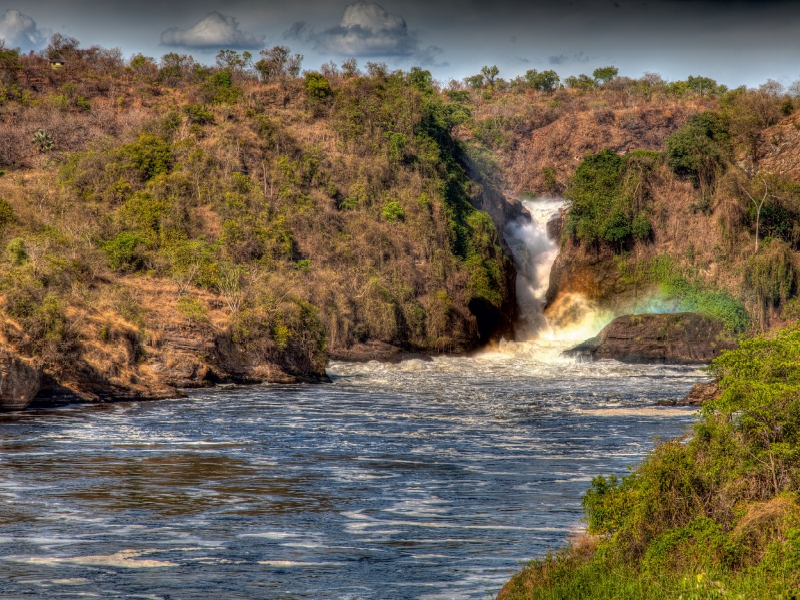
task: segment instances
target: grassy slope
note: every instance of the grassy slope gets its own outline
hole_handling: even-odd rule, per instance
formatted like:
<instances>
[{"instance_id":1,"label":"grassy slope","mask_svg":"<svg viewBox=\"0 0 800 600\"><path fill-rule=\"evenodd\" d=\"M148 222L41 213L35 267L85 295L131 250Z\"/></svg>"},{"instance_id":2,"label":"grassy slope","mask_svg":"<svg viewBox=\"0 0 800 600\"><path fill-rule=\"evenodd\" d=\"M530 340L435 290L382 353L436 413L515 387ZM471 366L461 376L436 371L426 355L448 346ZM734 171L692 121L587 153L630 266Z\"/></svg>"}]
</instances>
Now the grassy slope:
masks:
<instances>
[{"instance_id":1,"label":"grassy slope","mask_svg":"<svg viewBox=\"0 0 800 600\"><path fill-rule=\"evenodd\" d=\"M52 71L45 60L23 56L16 77L4 72L0 135L2 217L0 271L5 344L39 357L57 379L69 364L74 379L86 364L124 386L136 378L137 365L149 362L145 346L166 326L194 327L202 322L241 347L294 373L319 372L325 363L324 348L342 348L369 337L420 351L464 351L482 341L476 313L500 324L514 297L506 285L510 268L490 218L469 205L474 186L460 165L462 151L449 132L469 113L442 100L426 72L328 73L328 77L286 78L266 83L234 67L209 69L189 63L177 71L146 64L130 68L106 51L73 52L65 71ZM137 291L137 278L153 279L155 287L173 290L176 309L171 323ZM133 357L96 352L96 347L112 343L118 330L132 331L143 350Z\"/></svg>"},{"instance_id":2,"label":"grassy slope","mask_svg":"<svg viewBox=\"0 0 800 600\"><path fill-rule=\"evenodd\" d=\"M498 597L504 600L558 598L794 598L800 591L800 334L799 324L771 335L752 339L715 360L710 369L719 377L723 395L703 407L702 416L691 437L659 444L644 463L622 479L598 477L583 500L589 533L561 552L534 562L509 582Z\"/></svg>"}]
</instances>

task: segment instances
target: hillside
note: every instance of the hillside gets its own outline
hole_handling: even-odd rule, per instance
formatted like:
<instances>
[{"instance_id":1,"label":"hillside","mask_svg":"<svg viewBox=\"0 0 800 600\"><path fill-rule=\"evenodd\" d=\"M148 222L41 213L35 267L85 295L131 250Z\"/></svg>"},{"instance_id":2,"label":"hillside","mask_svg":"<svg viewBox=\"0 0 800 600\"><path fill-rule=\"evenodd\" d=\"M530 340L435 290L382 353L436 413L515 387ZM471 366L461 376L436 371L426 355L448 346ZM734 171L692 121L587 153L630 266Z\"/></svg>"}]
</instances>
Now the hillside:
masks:
<instances>
[{"instance_id":1,"label":"hillside","mask_svg":"<svg viewBox=\"0 0 800 600\"><path fill-rule=\"evenodd\" d=\"M141 55L124 62L116 51L78 48L76 41L57 37L42 56L19 56L15 51L3 50L0 150L2 212L2 346L9 357L19 356L45 374L44 388L85 397L169 394L176 387L222 381L323 380L328 351L342 351L359 342L377 339L412 351L463 352L487 341L495 331L509 330L515 312L514 273L489 215L472 207L498 195L486 179L482 185L467 176L468 158L449 132L469 115L443 100L426 71L390 72L382 65L368 65L366 73L331 68L300 77L288 53L264 57L256 70L235 52L221 52L216 68L204 67L186 56L166 55L159 65ZM46 57L56 53L67 59L64 68L53 69Z\"/></svg>"},{"instance_id":2,"label":"hillside","mask_svg":"<svg viewBox=\"0 0 800 600\"><path fill-rule=\"evenodd\" d=\"M668 308L707 313L741 334L791 321L797 284L798 151L793 99L772 82L757 90L728 90L703 77L668 83L653 75L559 80L551 71L504 82L494 74L441 85L426 70L391 71L383 64L331 63L301 74L301 58L278 46L256 57L222 50L211 68L174 52L156 60L138 55L125 60L117 50L82 49L76 40L57 35L39 56L0 49L0 223L3 362L26 374L28 394L158 398L184 387L223 381L322 381L329 354L346 357L381 343L410 352L466 352L502 335L511 336L516 315L515 272L503 234L506 223L526 216L517 195L563 195L571 205L563 224L562 251L553 269L547 308L552 324L565 324L589 302L591 308L619 314ZM52 67L50 56L64 57L64 67ZM753 200L768 193L759 215Z\"/></svg>"},{"instance_id":3,"label":"hillside","mask_svg":"<svg viewBox=\"0 0 800 600\"><path fill-rule=\"evenodd\" d=\"M794 318L800 247L800 124L794 111L797 100L772 81L754 89L727 90L704 78L668 83L648 74L638 81L619 76L583 89L557 89L549 93L536 92L493 94L487 101L485 92L471 92L476 107L470 128L459 128L460 137L493 153L503 186L509 194L564 195L571 205L563 225L561 252L552 270L547 300L551 324L565 324L588 299L590 308L616 315L663 310L702 310L724 320L735 332L762 331L785 324ZM701 79L707 88L694 89Z\"/></svg>"}]
</instances>

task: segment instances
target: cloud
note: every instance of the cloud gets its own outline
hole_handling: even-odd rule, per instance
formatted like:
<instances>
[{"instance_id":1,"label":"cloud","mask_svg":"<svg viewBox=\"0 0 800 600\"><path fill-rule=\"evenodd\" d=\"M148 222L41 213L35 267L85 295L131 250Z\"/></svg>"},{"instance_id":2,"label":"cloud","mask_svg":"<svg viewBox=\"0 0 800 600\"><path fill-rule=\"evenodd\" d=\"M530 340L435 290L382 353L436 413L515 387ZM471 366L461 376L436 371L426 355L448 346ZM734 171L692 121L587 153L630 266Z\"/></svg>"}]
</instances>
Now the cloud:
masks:
<instances>
[{"instance_id":1,"label":"cloud","mask_svg":"<svg viewBox=\"0 0 800 600\"><path fill-rule=\"evenodd\" d=\"M440 47L433 45L429 45L426 49L415 54L414 58L419 66L444 67L449 66L448 62L439 63L437 60L438 56L444 53L444 50Z\"/></svg>"},{"instance_id":2,"label":"cloud","mask_svg":"<svg viewBox=\"0 0 800 600\"><path fill-rule=\"evenodd\" d=\"M309 39L313 34L313 29L306 21L297 21L287 30L283 32L283 38L287 40L304 41Z\"/></svg>"},{"instance_id":3,"label":"cloud","mask_svg":"<svg viewBox=\"0 0 800 600\"><path fill-rule=\"evenodd\" d=\"M266 37L239 30L239 21L231 16L223 15L217 12L212 12L189 29L183 30L176 27L169 29L161 33L161 44L167 46L177 46L190 48L207 49L230 48L261 48Z\"/></svg>"},{"instance_id":4,"label":"cloud","mask_svg":"<svg viewBox=\"0 0 800 600\"><path fill-rule=\"evenodd\" d=\"M316 41L315 50L351 56L411 56L417 51L418 41L414 33L409 32L405 20L400 16L389 13L378 4L359 1L347 6L340 25L329 29L315 37Z\"/></svg>"},{"instance_id":5,"label":"cloud","mask_svg":"<svg viewBox=\"0 0 800 600\"><path fill-rule=\"evenodd\" d=\"M28 16L15 9L9 9L0 19L0 39L4 40L6 47L14 48L19 47L23 50L37 49L43 46L52 34L51 30L38 28L34 20Z\"/></svg>"},{"instance_id":6,"label":"cloud","mask_svg":"<svg viewBox=\"0 0 800 600\"><path fill-rule=\"evenodd\" d=\"M559 65L576 62L585 63L590 61L591 57L586 55L582 52L578 53L575 53L571 55L563 54L548 57L548 60L551 65Z\"/></svg>"}]
</instances>

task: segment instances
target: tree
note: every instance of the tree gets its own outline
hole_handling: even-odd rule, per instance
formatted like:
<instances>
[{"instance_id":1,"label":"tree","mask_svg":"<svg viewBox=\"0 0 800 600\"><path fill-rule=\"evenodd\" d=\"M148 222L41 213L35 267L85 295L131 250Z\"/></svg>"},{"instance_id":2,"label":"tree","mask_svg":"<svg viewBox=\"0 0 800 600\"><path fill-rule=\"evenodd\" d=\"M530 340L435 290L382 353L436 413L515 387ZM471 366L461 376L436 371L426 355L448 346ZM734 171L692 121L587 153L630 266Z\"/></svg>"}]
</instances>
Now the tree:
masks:
<instances>
[{"instance_id":1,"label":"tree","mask_svg":"<svg viewBox=\"0 0 800 600\"><path fill-rule=\"evenodd\" d=\"M598 68L593 71L593 76L596 81L602 84L604 84L618 75L618 69L613 66L607 66Z\"/></svg>"},{"instance_id":2,"label":"tree","mask_svg":"<svg viewBox=\"0 0 800 600\"><path fill-rule=\"evenodd\" d=\"M240 56L238 52L231 50L219 50L216 59L217 66L221 69L227 69L234 73L238 74L251 66L252 62L252 54L245 50Z\"/></svg>"},{"instance_id":3,"label":"tree","mask_svg":"<svg viewBox=\"0 0 800 600\"><path fill-rule=\"evenodd\" d=\"M499 74L499 69L496 65L490 66L485 66L481 69L481 73L485 80L486 85L493 85L496 79Z\"/></svg>"},{"instance_id":4,"label":"tree","mask_svg":"<svg viewBox=\"0 0 800 600\"><path fill-rule=\"evenodd\" d=\"M315 71L305 72L305 86L308 97L314 100L322 100L333 94L328 80L322 75Z\"/></svg>"},{"instance_id":5,"label":"tree","mask_svg":"<svg viewBox=\"0 0 800 600\"><path fill-rule=\"evenodd\" d=\"M677 174L690 177L695 187L706 193L710 192L718 173L723 170L731 152L730 138L727 119L716 111L707 111L692 116L682 128L665 139L669 167Z\"/></svg>"},{"instance_id":6,"label":"tree","mask_svg":"<svg viewBox=\"0 0 800 600\"><path fill-rule=\"evenodd\" d=\"M717 89L717 82L710 78L700 76L696 77L690 75L687 79L687 84L690 89L701 96L701 97L706 95L706 93L711 93Z\"/></svg>"},{"instance_id":7,"label":"tree","mask_svg":"<svg viewBox=\"0 0 800 600\"><path fill-rule=\"evenodd\" d=\"M263 81L273 81L298 77L300 72L303 56L299 54L290 55L291 50L287 47L281 46L276 46L271 49L264 49L259 53L263 58L253 65L260 75Z\"/></svg>"},{"instance_id":8,"label":"tree","mask_svg":"<svg viewBox=\"0 0 800 600\"><path fill-rule=\"evenodd\" d=\"M175 53L167 53L160 58L161 66L159 74L160 81L170 86L174 86L186 78L197 65L192 57L188 55L182 55Z\"/></svg>"},{"instance_id":9,"label":"tree","mask_svg":"<svg viewBox=\"0 0 800 600\"><path fill-rule=\"evenodd\" d=\"M769 188L766 180L762 175L761 180L764 186L764 194L760 200L756 200L746 187L739 183L740 189L746 194L753 204L756 210L755 251L758 252L759 246L759 231L761 211L767 198L769 195Z\"/></svg>"},{"instance_id":10,"label":"tree","mask_svg":"<svg viewBox=\"0 0 800 600\"><path fill-rule=\"evenodd\" d=\"M12 72L21 69L19 57L20 57L20 49L12 49L5 47L4 40L0 39L0 71L5 71Z\"/></svg>"},{"instance_id":11,"label":"tree","mask_svg":"<svg viewBox=\"0 0 800 600\"><path fill-rule=\"evenodd\" d=\"M355 77L359 75L358 64L356 58L352 57L343 61L341 66L343 72L346 77L350 78Z\"/></svg>"},{"instance_id":12,"label":"tree","mask_svg":"<svg viewBox=\"0 0 800 600\"><path fill-rule=\"evenodd\" d=\"M560 79L558 75L555 71L551 70L544 71L540 73L535 69L526 71L525 76L525 80L528 86L535 90L550 93L556 90L560 83Z\"/></svg>"},{"instance_id":13,"label":"tree","mask_svg":"<svg viewBox=\"0 0 800 600\"><path fill-rule=\"evenodd\" d=\"M484 77L482 74L478 74L466 78L464 80L467 86L473 89L480 89L483 85L484 81Z\"/></svg>"},{"instance_id":14,"label":"tree","mask_svg":"<svg viewBox=\"0 0 800 600\"><path fill-rule=\"evenodd\" d=\"M77 55L80 43L76 38L65 36L60 33L55 33L52 37L50 42L44 51L44 52L48 59L52 59L60 55Z\"/></svg>"},{"instance_id":15,"label":"tree","mask_svg":"<svg viewBox=\"0 0 800 600\"><path fill-rule=\"evenodd\" d=\"M565 79L564 82L568 87L574 89L587 90L593 88L595 85L595 80L588 76L589 75L581 74L578 76L570 76Z\"/></svg>"}]
</instances>

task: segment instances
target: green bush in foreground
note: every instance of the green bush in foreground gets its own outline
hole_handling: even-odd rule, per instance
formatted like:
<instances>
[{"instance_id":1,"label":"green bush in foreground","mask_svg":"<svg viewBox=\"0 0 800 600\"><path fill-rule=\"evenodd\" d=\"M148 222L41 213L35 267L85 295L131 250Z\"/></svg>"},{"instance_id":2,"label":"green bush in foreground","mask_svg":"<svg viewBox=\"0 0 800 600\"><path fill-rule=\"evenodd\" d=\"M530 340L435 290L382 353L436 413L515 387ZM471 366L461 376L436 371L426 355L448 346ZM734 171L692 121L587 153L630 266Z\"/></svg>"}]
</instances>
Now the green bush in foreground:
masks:
<instances>
[{"instance_id":1,"label":"green bush in foreground","mask_svg":"<svg viewBox=\"0 0 800 600\"><path fill-rule=\"evenodd\" d=\"M533 562L510 582L499 596L502 600L560 598L648 598L797 598L800 594L800 325L794 325L769 338L762 336L742 342L739 349L722 354L709 369L718 378L722 395L703 406L701 419L691 437L661 443L639 467L623 478L598 476L582 501L589 534L564 550Z\"/></svg>"}]
</instances>

